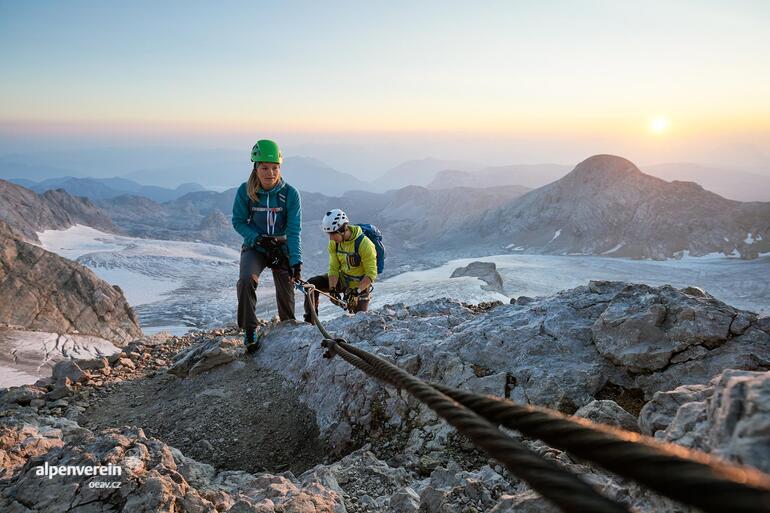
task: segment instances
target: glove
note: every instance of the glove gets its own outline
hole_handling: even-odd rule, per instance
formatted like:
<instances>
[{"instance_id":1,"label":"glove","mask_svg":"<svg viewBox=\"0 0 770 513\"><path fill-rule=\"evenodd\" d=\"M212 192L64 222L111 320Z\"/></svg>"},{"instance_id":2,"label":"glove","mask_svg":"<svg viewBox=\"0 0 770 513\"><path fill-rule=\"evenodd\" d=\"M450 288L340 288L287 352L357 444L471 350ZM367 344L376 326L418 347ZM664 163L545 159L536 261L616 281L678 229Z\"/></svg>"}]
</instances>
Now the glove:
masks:
<instances>
[{"instance_id":1,"label":"glove","mask_svg":"<svg viewBox=\"0 0 770 513\"><path fill-rule=\"evenodd\" d=\"M302 265L303 264L299 263L291 267L290 272L290 276L295 280L300 280L301 278L301 269Z\"/></svg>"},{"instance_id":2,"label":"glove","mask_svg":"<svg viewBox=\"0 0 770 513\"><path fill-rule=\"evenodd\" d=\"M259 235L255 240L254 246L260 246L266 248L276 248L282 245L280 240L275 237L264 235Z\"/></svg>"},{"instance_id":3,"label":"glove","mask_svg":"<svg viewBox=\"0 0 770 513\"><path fill-rule=\"evenodd\" d=\"M358 305L359 301L357 291L354 293L351 292L355 289L349 289L349 294L347 298L347 308L349 312L354 313Z\"/></svg>"}]
</instances>

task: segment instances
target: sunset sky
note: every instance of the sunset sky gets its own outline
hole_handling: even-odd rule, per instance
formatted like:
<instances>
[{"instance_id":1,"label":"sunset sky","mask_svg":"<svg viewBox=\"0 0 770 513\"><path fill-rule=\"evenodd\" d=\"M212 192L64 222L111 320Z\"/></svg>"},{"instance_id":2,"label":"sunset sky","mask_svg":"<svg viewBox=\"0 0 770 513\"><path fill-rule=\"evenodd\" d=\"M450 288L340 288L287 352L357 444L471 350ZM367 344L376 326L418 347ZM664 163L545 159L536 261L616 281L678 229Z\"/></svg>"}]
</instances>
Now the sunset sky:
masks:
<instances>
[{"instance_id":1,"label":"sunset sky","mask_svg":"<svg viewBox=\"0 0 770 513\"><path fill-rule=\"evenodd\" d=\"M24 2L0 0L0 154L31 150L44 141L52 147L163 144L237 148L265 135L280 138L290 147L312 149L315 145L393 148L407 158L485 159L490 164L541 162L571 163L593 153L612 152L646 163L681 160L770 169L770 2L764 1L558 1L456 2L125 2Z\"/></svg>"}]
</instances>

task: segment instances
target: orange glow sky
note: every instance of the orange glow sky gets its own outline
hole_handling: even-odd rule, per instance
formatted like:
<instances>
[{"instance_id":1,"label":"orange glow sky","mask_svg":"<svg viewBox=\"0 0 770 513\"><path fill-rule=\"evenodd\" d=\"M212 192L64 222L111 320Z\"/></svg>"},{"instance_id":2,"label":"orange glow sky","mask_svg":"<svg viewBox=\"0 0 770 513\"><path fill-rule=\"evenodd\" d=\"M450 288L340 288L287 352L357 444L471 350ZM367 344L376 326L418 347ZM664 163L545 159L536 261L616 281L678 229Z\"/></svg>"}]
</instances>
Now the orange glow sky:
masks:
<instances>
[{"instance_id":1,"label":"orange glow sky","mask_svg":"<svg viewBox=\"0 0 770 513\"><path fill-rule=\"evenodd\" d=\"M425 142L406 158L426 157L480 159L490 150L462 155L454 142L478 140L479 146L495 149L489 164L532 161L571 163L595 152L619 153L646 162L672 160L707 161L770 169L770 10L770 2L656 1L646 3L588 0L573 2L487 2L473 8L460 2L378 3L331 2L322 8L312 2L229 2L206 4L137 2L126 5L86 2L0 2L0 99L0 154L30 148L40 139L63 145L162 143L236 147L264 134L279 134L292 144L378 144L378 140ZM655 118L667 119L665 129L651 130Z\"/></svg>"}]
</instances>

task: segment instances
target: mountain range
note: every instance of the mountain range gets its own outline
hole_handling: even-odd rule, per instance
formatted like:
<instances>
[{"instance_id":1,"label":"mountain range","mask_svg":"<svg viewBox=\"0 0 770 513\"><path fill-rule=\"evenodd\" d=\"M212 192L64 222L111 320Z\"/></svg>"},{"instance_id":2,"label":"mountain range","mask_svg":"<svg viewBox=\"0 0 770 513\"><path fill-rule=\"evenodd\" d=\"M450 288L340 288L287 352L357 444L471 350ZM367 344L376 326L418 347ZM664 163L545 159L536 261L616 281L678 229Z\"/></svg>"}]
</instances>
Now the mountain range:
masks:
<instances>
[{"instance_id":1,"label":"mountain range","mask_svg":"<svg viewBox=\"0 0 770 513\"><path fill-rule=\"evenodd\" d=\"M631 161L613 155L598 155L582 161L565 177L530 192L500 207L488 211L466 225L475 229L481 245L491 246L490 251L506 249L517 251L556 254L586 254L661 259L687 255L698 256L716 252L750 258L770 250L770 202L740 202L726 199L692 182L670 182L642 173Z\"/></svg>"},{"instance_id":2,"label":"mountain range","mask_svg":"<svg viewBox=\"0 0 770 513\"><path fill-rule=\"evenodd\" d=\"M519 186L430 188L410 186L382 193L351 191L336 195L302 191L305 253L315 255L325 249L326 239L317 226L325 212L334 207L346 210L353 221L377 224L384 233L392 261L396 266L433 255L457 256L514 252L553 254L575 254L660 259L716 253L753 258L770 251L770 203L728 200L691 182L668 182L644 173L626 158L599 154L580 163L564 177L531 191ZM49 191L41 195L4 181L0 193L7 197L0 214L32 240L36 230L70 226L76 222L137 237L208 242L237 248L241 241L229 223L236 188L222 192L195 191L163 204L145 197L125 195L97 200L75 199L64 191ZM545 171L537 166L524 169L534 175ZM483 176L495 176L496 170L488 169Z\"/></svg>"},{"instance_id":3,"label":"mountain range","mask_svg":"<svg viewBox=\"0 0 770 513\"><path fill-rule=\"evenodd\" d=\"M4 180L0 180L0 220L4 220L18 233L28 241L39 242L37 232L52 229L58 230L67 228L76 224L81 224L105 231L112 232L119 232L118 228L113 224L108 214L86 198L73 197L64 190L51 190L39 195L31 190Z\"/></svg>"},{"instance_id":4,"label":"mountain range","mask_svg":"<svg viewBox=\"0 0 770 513\"><path fill-rule=\"evenodd\" d=\"M305 254L313 255L327 246L328 238L320 229L320 220L329 208L343 208L354 222L376 224L386 233L391 270L407 253L430 252L432 242L440 234L446 233L462 223L470 212L478 212L501 205L522 194L524 190L517 186L482 189L457 188L444 190L431 190L421 187L412 186L380 194L361 191L350 191L337 197L314 193L302 192L303 226L302 238ZM237 188L222 192L202 191L190 193L176 200L160 204L146 198L125 196L102 200L95 202L123 232L134 237L180 240L192 240L239 247L242 241L231 225L232 206ZM455 204L462 208L451 208Z\"/></svg>"},{"instance_id":5,"label":"mountain range","mask_svg":"<svg viewBox=\"0 0 770 513\"><path fill-rule=\"evenodd\" d=\"M736 170L705 166L691 163L666 163L655 165L645 166L641 168L643 172L662 179L671 180L690 181L695 182L707 189L729 199L744 201L770 201L770 177L754 173Z\"/></svg>"},{"instance_id":6,"label":"mountain range","mask_svg":"<svg viewBox=\"0 0 770 513\"><path fill-rule=\"evenodd\" d=\"M67 176L68 177L46 179L38 183L22 179L13 179L9 181L28 188L36 192L41 193L49 190L62 189L74 196L80 196L95 200L110 198L125 195L143 196L158 202L163 202L172 200L194 191L205 190L201 185L194 183L184 183L173 189L168 189L160 187L142 185L133 181L122 178L82 178Z\"/></svg>"},{"instance_id":7,"label":"mountain range","mask_svg":"<svg viewBox=\"0 0 770 513\"><path fill-rule=\"evenodd\" d=\"M483 166L471 162L446 160L431 158L406 161L388 170L364 189L378 192L402 188L411 185L428 186L441 171L452 169L472 173ZM476 187L478 186L468 184L468 186Z\"/></svg>"},{"instance_id":8,"label":"mountain range","mask_svg":"<svg viewBox=\"0 0 770 513\"><path fill-rule=\"evenodd\" d=\"M222 191L237 185L247 179L252 164L239 152L231 150L190 150L166 148L113 148L101 150L4 155L0 159L0 177L27 187L48 179L65 177L102 179L116 177L151 186L175 190L180 184L197 183L213 190ZM284 172L286 179L303 191L322 193L331 196L338 196L350 190L381 192L416 185L436 189L460 186L477 188L510 185L537 188L561 178L571 170L571 166L551 164L511 165L489 167L473 162L427 158L406 161L386 171L374 180L362 180L363 172L352 168L345 173L318 159L300 156L285 157ZM641 166L643 172L667 180L693 181L726 198L741 201L770 201L770 176L764 173L701 165L683 162ZM179 196L172 193L153 193L149 188L145 196L157 201L166 201ZM67 190L75 195L83 195L96 199L95 193L105 197L104 191L94 191L88 188L82 194L74 188ZM109 186L122 192L126 186Z\"/></svg>"},{"instance_id":9,"label":"mountain range","mask_svg":"<svg viewBox=\"0 0 770 513\"><path fill-rule=\"evenodd\" d=\"M551 182L563 176L570 171L570 167L556 164L536 164L534 165L515 165L484 168L476 172L471 172L455 170L446 170L439 172L426 187L436 189L448 188L460 186L471 187L494 187L512 185L516 185L529 188L536 188Z\"/></svg>"}]
</instances>

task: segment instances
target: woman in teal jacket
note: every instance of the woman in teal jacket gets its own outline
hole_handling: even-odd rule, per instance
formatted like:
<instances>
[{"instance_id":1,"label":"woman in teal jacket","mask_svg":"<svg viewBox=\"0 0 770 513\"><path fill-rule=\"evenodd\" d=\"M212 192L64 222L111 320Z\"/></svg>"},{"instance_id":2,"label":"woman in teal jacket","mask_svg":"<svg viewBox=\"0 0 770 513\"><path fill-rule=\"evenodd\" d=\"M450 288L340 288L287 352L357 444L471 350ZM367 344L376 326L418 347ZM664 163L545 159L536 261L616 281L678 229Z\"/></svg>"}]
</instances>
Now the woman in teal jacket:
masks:
<instances>
[{"instance_id":1,"label":"woman in teal jacket","mask_svg":"<svg viewBox=\"0 0 770 513\"><path fill-rule=\"evenodd\" d=\"M253 146L251 159L254 164L249 180L239 187L234 201L232 221L233 227L244 239L241 251L239 280L237 285L238 305L238 326L244 330L244 342L250 351L258 349L256 334L257 321L256 312L256 292L261 272L267 267L271 267L274 279L279 316L281 320L295 319L294 280L300 280L302 263L301 244L301 204L299 192L282 179L280 170L282 156L277 144L269 140L260 140Z\"/></svg>"}]
</instances>

